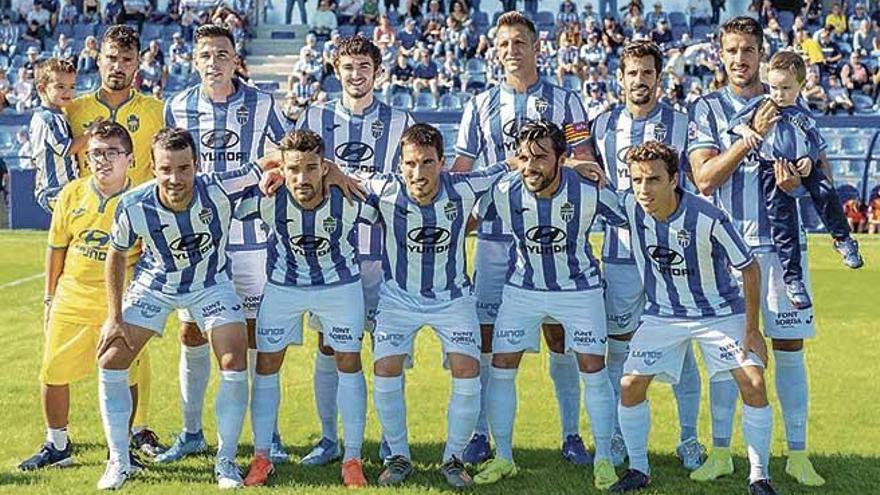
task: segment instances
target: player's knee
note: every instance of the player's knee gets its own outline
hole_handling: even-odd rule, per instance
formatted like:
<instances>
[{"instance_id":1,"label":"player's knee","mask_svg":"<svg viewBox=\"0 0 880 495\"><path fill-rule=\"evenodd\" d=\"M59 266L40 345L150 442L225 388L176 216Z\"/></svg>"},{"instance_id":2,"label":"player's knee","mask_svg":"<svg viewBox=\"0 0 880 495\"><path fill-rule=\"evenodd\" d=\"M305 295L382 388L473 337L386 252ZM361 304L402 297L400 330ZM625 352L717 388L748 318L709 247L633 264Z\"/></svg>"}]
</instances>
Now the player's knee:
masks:
<instances>
[{"instance_id":1,"label":"player's knee","mask_svg":"<svg viewBox=\"0 0 880 495\"><path fill-rule=\"evenodd\" d=\"M354 352L337 352L335 355L337 367L338 370L344 373L356 373L362 370L361 356L360 353Z\"/></svg>"},{"instance_id":2,"label":"player's knee","mask_svg":"<svg viewBox=\"0 0 880 495\"><path fill-rule=\"evenodd\" d=\"M600 371L605 368L605 361L604 356L589 354L577 354L579 371L583 373L595 373Z\"/></svg>"},{"instance_id":3,"label":"player's knee","mask_svg":"<svg viewBox=\"0 0 880 495\"><path fill-rule=\"evenodd\" d=\"M199 347L208 343L208 339L194 322L181 322L180 331L180 340L182 344L188 347Z\"/></svg>"},{"instance_id":4,"label":"player's knee","mask_svg":"<svg viewBox=\"0 0 880 495\"><path fill-rule=\"evenodd\" d=\"M115 341L99 355L97 360L99 368L110 370L119 370L128 369L133 361L134 356L120 341Z\"/></svg>"},{"instance_id":5,"label":"player's knee","mask_svg":"<svg viewBox=\"0 0 880 495\"><path fill-rule=\"evenodd\" d=\"M492 364L493 367L503 369L513 369L517 368L521 359L522 353L499 353L493 355Z\"/></svg>"},{"instance_id":6,"label":"player's knee","mask_svg":"<svg viewBox=\"0 0 880 495\"><path fill-rule=\"evenodd\" d=\"M256 372L261 375L268 375L276 373L280 370L284 357L284 352L266 353L259 352L257 359Z\"/></svg>"},{"instance_id":7,"label":"player's knee","mask_svg":"<svg viewBox=\"0 0 880 495\"><path fill-rule=\"evenodd\" d=\"M377 360L374 364L374 373L376 376L387 377L393 377L400 376L403 371L403 360L401 356L390 356Z\"/></svg>"},{"instance_id":8,"label":"player's knee","mask_svg":"<svg viewBox=\"0 0 880 495\"><path fill-rule=\"evenodd\" d=\"M480 325L481 339L481 353L492 353L492 345L494 330L494 325L484 324Z\"/></svg>"},{"instance_id":9,"label":"player's knee","mask_svg":"<svg viewBox=\"0 0 880 495\"><path fill-rule=\"evenodd\" d=\"M773 350L787 352L795 352L799 351L803 349L804 341L801 339L790 340L786 340L772 339L772 346Z\"/></svg>"},{"instance_id":10,"label":"player's knee","mask_svg":"<svg viewBox=\"0 0 880 495\"><path fill-rule=\"evenodd\" d=\"M621 378L620 401L622 406L631 407L637 405L646 400L647 390L651 380L651 377L635 375L626 375Z\"/></svg>"},{"instance_id":11,"label":"player's knee","mask_svg":"<svg viewBox=\"0 0 880 495\"><path fill-rule=\"evenodd\" d=\"M248 349L257 349L256 340L256 320L249 317L246 321L247 334L248 344Z\"/></svg>"},{"instance_id":12,"label":"player's knee","mask_svg":"<svg viewBox=\"0 0 880 495\"><path fill-rule=\"evenodd\" d=\"M319 335L318 342L318 351L325 356L334 356L335 353L332 347L324 344L323 332L319 332L318 337Z\"/></svg>"},{"instance_id":13,"label":"player's knee","mask_svg":"<svg viewBox=\"0 0 880 495\"><path fill-rule=\"evenodd\" d=\"M453 378L474 378L480 375L480 362L476 359L470 356L459 354L458 355L450 354L448 359L449 359L450 370Z\"/></svg>"},{"instance_id":14,"label":"player's knee","mask_svg":"<svg viewBox=\"0 0 880 495\"><path fill-rule=\"evenodd\" d=\"M755 367L746 367L744 371L743 375L739 382L740 391L744 404L754 407L762 407L768 405L765 383L762 369Z\"/></svg>"},{"instance_id":15,"label":"player's knee","mask_svg":"<svg viewBox=\"0 0 880 495\"><path fill-rule=\"evenodd\" d=\"M218 362L221 371L244 371L247 367L247 355L244 349L239 352L226 352L218 356Z\"/></svg>"},{"instance_id":16,"label":"player's knee","mask_svg":"<svg viewBox=\"0 0 880 495\"><path fill-rule=\"evenodd\" d=\"M565 353L565 341L564 330L561 325L553 324L544 324L542 327L544 337L549 349L553 352L560 354Z\"/></svg>"},{"instance_id":17,"label":"player's knee","mask_svg":"<svg viewBox=\"0 0 880 495\"><path fill-rule=\"evenodd\" d=\"M623 342L627 342L631 341L632 337L633 337L635 332L633 331L628 333L616 335L609 335L608 338L615 341Z\"/></svg>"}]
</instances>

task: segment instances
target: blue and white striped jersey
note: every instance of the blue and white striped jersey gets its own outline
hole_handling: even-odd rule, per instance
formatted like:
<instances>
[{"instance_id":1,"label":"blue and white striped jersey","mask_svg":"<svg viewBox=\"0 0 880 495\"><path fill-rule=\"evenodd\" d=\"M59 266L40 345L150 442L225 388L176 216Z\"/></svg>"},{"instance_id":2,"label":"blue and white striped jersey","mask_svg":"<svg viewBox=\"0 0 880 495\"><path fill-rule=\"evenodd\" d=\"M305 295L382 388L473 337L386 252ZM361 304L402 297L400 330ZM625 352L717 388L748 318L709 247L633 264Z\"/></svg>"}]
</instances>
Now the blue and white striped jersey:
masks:
<instances>
[{"instance_id":1,"label":"blue and white striped jersey","mask_svg":"<svg viewBox=\"0 0 880 495\"><path fill-rule=\"evenodd\" d=\"M587 116L581 99L577 93L544 81L540 80L524 93L516 93L510 86L503 82L471 98L465 106L455 146L455 153L474 159L474 171L515 156L517 132L521 124L529 120L547 119L562 127L569 124L586 124ZM485 239L510 240L503 235L500 221L482 222L478 230L478 237Z\"/></svg>"},{"instance_id":2,"label":"blue and white striped jersey","mask_svg":"<svg viewBox=\"0 0 880 495\"><path fill-rule=\"evenodd\" d=\"M430 299L453 300L469 293L471 282L466 273L465 230L468 217L479 198L491 190L493 186L508 170L506 164L501 163L481 171L464 174L441 173L439 193L430 205L421 206L409 196L403 178L398 175L388 175L370 180L369 187L375 195L384 225L385 254L383 260L383 269L386 279L404 291Z\"/></svg>"},{"instance_id":3,"label":"blue and white striped jersey","mask_svg":"<svg viewBox=\"0 0 880 495\"><path fill-rule=\"evenodd\" d=\"M511 264L507 274L507 283L525 289L543 291L580 291L602 287L602 280L597 262L593 256L588 234L597 215L602 216L606 222L622 227L627 223L619 208L617 194L609 187L599 189L596 184L583 178L571 168L561 167L559 173L561 178L558 190L551 198L538 198L526 188L519 172L513 172L503 177L492 191L490 200L503 224L505 232L513 234L514 241L511 247Z\"/></svg>"},{"instance_id":4,"label":"blue and white striped jersey","mask_svg":"<svg viewBox=\"0 0 880 495\"><path fill-rule=\"evenodd\" d=\"M73 136L71 128L64 114L60 111L41 106L33 114L30 122L29 133L31 148L31 158L33 165L37 172L35 192L35 196L42 207L48 210L64 185L77 178L78 172L75 157L68 152L73 142Z\"/></svg>"},{"instance_id":5,"label":"blue and white striped jersey","mask_svg":"<svg viewBox=\"0 0 880 495\"><path fill-rule=\"evenodd\" d=\"M659 316L697 318L732 315L744 312L745 304L738 285L731 273L731 268L739 270L750 264L753 259L749 249L725 212L708 201L689 192L680 190L680 202L676 211L664 222L658 221L644 211L631 192L625 194L622 201L632 232L632 251L643 280L646 296L645 314Z\"/></svg>"},{"instance_id":6,"label":"blue and white striped jersey","mask_svg":"<svg viewBox=\"0 0 880 495\"><path fill-rule=\"evenodd\" d=\"M144 251L136 266L133 281L152 290L170 294L190 293L230 280L231 271L226 252L235 203L248 187L258 184L261 177L260 169L256 165L250 164L229 172L201 173L196 175L191 206L185 212L173 212L160 203L157 183L153 179L125 194L120 200L111 232L111 241L114 248L123 251L132 248L139 239L143 240Z\"/></svg>"},{"instance_id":7,"label":"blue and white striped jersey","mask_svg":"<svg viewBox=\"0 0 880 495\"><path fill-rule=\"evenodd\" d=\"M729 178L714 194L715 203L727 211L738 230L747 244L752 247L774 247L758 172L759 163L757 154L750 152ZM714 149L720 152L727 150L738 138L727 132L734 117L748 105L748 101L734 94L726 85L723 89L704 95L694 103L689 113L688 153L701 149Z\"/></svg>"},{"instance_id":8,"label":"blue and white striped jersey","mask_svg":"<svg viewBox=\"0 0 880 495\"><path fill-rule=\"evenodd\" d=\"M300 207L285 186L274 195L266 198L256 187L248 189L235 211L235 217L242 219L260 218L268 226L272 233L269 238L267 273L269 282L284 286L322 286L355 282L360 279L355 232L358 222L374 223L379 215L376 209L364 202L349 203L337 188L330 188L330 195L315 209L307 210Z\"/></svg>"},{"instance_id":9,"label":"blue and white striped jersey","mask_svg":"<svg viewBox=\"0 0 880 495\"><path fill-rule=\"evenodd\" d=\"M297 128L308 129L322 136L325 147L324 156L350 172L365 174L380 173L396 173L399 168L401 138L406 128L415 123L411 115L407 112L395 109L377 99L360 114L353 114L345 107L340 99L309 106L297 122ZM380 228L362 225L359 230L359 253L370 259L382 259L382 233Z\"/></svg>"},{"instance_id":10,"label":"blue and white striped jersey","mask_svg":"<svg viewBox=\"0 0 880 495\"><path fill-rule=\"evenodd\" d=\"M796 105L779 109L779 120L770 128L765 136L761 146L757 151L760 158L766 161L772 161L779 158L787 159L793 163L804 157L809 157L815 165L818 160L820 151L826 147L826 143L817 128L815 121L809 112ZM758 108L768 97L758 97L751 100L746 107L733 117L728 132L738 136L735 127L741 124L749 125L754 114Z\"/></svg>"},{"instance_id":11,"label":"blue and white striped jersey","mask_svg":"<svg viewBox=\"0 0 880 495\"><path fill-rule=\"evenodd\" d=\"M687 115L659 102L645 118L636 118L622 104L600 114L592 123L591 134L596 152L604 168L611 186L619 193L631 191L632 187L628 165L625 161L626 154L631 147L640 145L648 141L660 141L678 150L680 154L680 182L689 183L686 175ZM629 230L605 224L602 257L604 263L630 264L634 262L630 249Z\"/></svg>"},{"instance_id":12,"label":"blue and white striped jersey","mask_svg":"<svg viewBox=\"0 0 880 495\"><path fill-rule=\"evenodd\" d=\"M200 171L209 173L235 170L265 155L266 139L276 143L281 140L289 125L276 104L273 96L243 82L235 80L236 92L228 97L226 102L217 103L210 100L201 89L201 85L195 85L171 98L165 105L165 126L183 128L190 132L196 144L200 163ZM260 221L240 222L234 219L229 234L229 250L252 250L265 248L267 239L265 228Z\"/></svg>"}]
</instances>

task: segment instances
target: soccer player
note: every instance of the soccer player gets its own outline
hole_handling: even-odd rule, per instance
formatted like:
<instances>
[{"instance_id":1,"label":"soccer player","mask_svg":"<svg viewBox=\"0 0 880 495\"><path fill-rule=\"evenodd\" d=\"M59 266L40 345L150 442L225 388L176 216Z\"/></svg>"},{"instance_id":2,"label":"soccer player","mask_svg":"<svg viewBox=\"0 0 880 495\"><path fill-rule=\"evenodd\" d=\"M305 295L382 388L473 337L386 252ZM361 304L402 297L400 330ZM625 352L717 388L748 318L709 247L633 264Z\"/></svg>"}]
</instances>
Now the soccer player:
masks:
<instances>
[{"instance_id":1,"label":"soccer player","mask_svg":"<svg viewBox=\"0 0 880 495\"><path fill-rule=\"evenodd\" d=\"M138 32L130 26L124 25L110 26L103 36L97 61L101 85L96 91L77 97L65 110L74 138L81 136L98 120L114 121L127 129L133 143L133 161L127 173L134 187L152 178L150 144L153 137L163 126L162 111L162 102L154 97L143 95L131 86L139 67L140 40ZM132 446L153 457L164 449L155 433L147 427L151 384L149 364L139 368L139 401L133 426ZM77 157L81 177L88 173L88 158L82 151ZM149 355L147 350L141 357L149 363Z\"/></svg>"},{"instance_id":2,"label":"soccer player","mask_svg":"<svg viewBox=\"0 0 880 495\"><path fill-rule=\"evenodd\" d=\"M269 454L280 398L279 372L283 363L287 345L302 345L304 315L308 311L322 319L326 344L333 349L339 376L337 398L345 435L345 449L342 470L343 483L351 489L367 486L360 457L366 419L366 386L360 355L364 324L363 292L356 260L356 240L357 222L373 223L377 217L376 209L363 202L347 202L338 188L333 188L325 195L325 184L328 167L323 157L323 141L319 134L306 130L297 130L286 135L279 144L285 188L270 197L264 197L256 187L246 193L236 211L236 216L245 219L261 218L273 233L269 251L269 279L258 317L256 338L259 352L251 406L251 415L255 440L255 454L245 481L247 486L264 485L274 470Z\"/></svg>"},{"instance_id":3,"label":"soccer player","mask_svg":"<svg viewBox=\"0 0 880 495\"><path fill-rule=\"evenodd\" d=\"M587 145L588 129L586 113L578 94L541 80L537 70L538 37L533 23L520 12L508 12L497 19L495 43L498 59L504 68L504 82L477 95L466 104L455 147L456 157L452 170L461 172L492 165L515 155L517 130L528 120L548 119L572 132L569 143L580 158L591 157ZM476 252L474 260L477 308L481 329L481 377L482 381L481 414L473 436L464 454L464 462L478 464L490 458L491 452L488 436L487 409L488 385L491 361L493 327L501 301L502 289L507 271L511 237L501 232L501 223L497 220L483 222L478 231ZM562 426L563 457L576 464L589 464L591 459L579 434L580 395L577 366L573 355L565 352L564 334L558 325L545 326L544 333L550 353L550 374L555 386Z\"/></svg>"},{"instance_id":4,"label":"soccer player","mask_svg":"<svg viewBox=\"0 0 880 495\"><path fill-rule=\"evenodd\" d=\"M684 151L687 137L687 115L657 101L662 80L663 56L656 44L637 40L625 46L622 52L619 72L625 96L625 102L599 115L592 123L591 133L596 152L605 168L609 184L620 194L631 190L629 169L624 160L627 150L648 141L658 141ZM628 230L606 224L604 231L602 256L608 331L609 335L607 365L615 395L619 396L620 380L628 350L628 344L638 326L645 299L642 283L630 249L630 235ZM699 412L701 383L693 351L688 349L680 379L673 387L678 406L680 430L680 443L675 451L686 469L693 471L701 465L705 457L705 449L697 440L697 423ZM615 417L616 430L612 438L612 456L615 465L623 464L626 453Z\"/></svg>"},{"instance_id":5,"label":"soccer player","mask_svg":"<svg viewBox=\"0 0 880 495\"><path fill-rule=\"evenodd\" d=\"M342 86L341 99L308 107L297 123L297 128L311 130L322 136L324 143L324 157L338 164L347 171L365 174L398 172L401 135L414 121L407 112L396 110L373 97L374 82L382 69L380 50L369 40L361 36L340 38L333 59L335 73ZM332 347L323 345L323 336L319 336L319 347L315 360L314 385L316 404L322 427L322 437L312 450L301 462L308 465L323 465L340 457L337 430L337 408L336 404L338 376ZM360 271L364 294L368 330L374 318L379 286L384 277L382 270L382 232L380 228L363 225L358 231ZM380 457L387 456L386 443L382 441Z\"/></svg>"},{"instance_id":6,"label":"soccer player","mask_svg":"<svg viewBox=\"0 0 880 495\"><path fill-rule=\"evenodd\" d=\"M814 316L811 309L797 310L788 302L782 278L782 269L771 235L760 181L759 162L743 141L726 132L732 118L753 98L766 92L759 78L759 67L763 54L763 31L759 22L747 17L738 17L725 22L720 31L721 58L728 75L728 85L697 100L690 112L688 151L690 165L695 183L704 195L714 196L716 203L729 213L732 221L761 267L761 311L765 335L771 338L776 367L776 388L782 410L789 450L786 471L801 484L816 486L824 484L824 479L816 473L807 455L806 434L808 407L807 375L804 360L804 339L815 336ZM713 416L713 449L703 466L691 474L692 479L709 480L734 472L728 447L736 401L736 391L730 380L712 383L710 388ZM798 187L800 179L792 163L774 164L777 186L789 193ZM755 112L750 127L759 134L765 136L779 115L773 105L764 105ZM830 167L822 152L818 165L830 178ZM803 256L805 283L809 289L809 272L806 268L807 256ZM807 249L803 241L800 249Z\"/></svg>"},{"instance_id":7,"label":"soccer player","mask_svg":"<svg viewBox=\"0 0 880 495\"><path fill-rule=\"evenodd\" d=\"M54 209L48 243L45 297L45 342L43 362L40 374L43 408L47 431L47 440L38 453L21 463L18 469L31 470L54 466L67 466L73 463L73 445L68 436L70 397L69 385L89 376L94 371L94 354L100 334L101 325L106 318L106 293L103 276L108 247L110 229L121 195L130 188L131 180L125 177L132 160L132 142L126 130L118 124L106 121L95 125L88 143L88 152L91 176L73 180L60 192ZM139 249L132 249L119 268L130 275L139 254ZM132 402L137 400L137 380L139 373L130 378ZM139 368L146 364L141 358L135 365Z\"/></svg>"},{"instance_id":8,"label":"soccer player","mask_svg":"<svg viewBox=\"0 0 880 495\"><path fill-rule=\"evenodd\" d=\"M510 252L511 262L495 326L491 375L488 400L489 420L497 450L495 458L488 462L474 479L480 485L518 474L512 451L512 436L517 404L515 380L524 351L538 351L540 343L538 327L548 317L560 322L565 332L565 351L573 351L576 356L588 414L596 448L593 466L594 484L598 489L608 489L617 479L610 457L610 441L613 430L614 394L604 362L606 350L606 321L601 278L587 235L597 215L613 225L625 225L625 220L617 211L617 195L609 188L600 188L596 182L583 179L571 168L561 166L567 146L564 132L550 121L540 120L524 124L519 130L517 158L520 173L504 177L493 190L486 208L494 207L506 230L512 233L514 242Z\"/></svg>"},{"instance_id":9,"label":"soccer player","mask_svg":"<svg viewBox=\"0 0 880 495\"><path fill-rule=\"evenodd\" d=\"M103 327L98 348L99 380L99 403L110 454L106 469L97 484L99 489L119 489L133 472L128 460L127 419L132 408L127 386L130 365L152 336L162 336L168 315L174 310L187 309L197 320L199 328L208 333L221 371L215 409L219 442L214 472L220 489L242 486L241 474L234 461L248 399L246 363L247 335L242 305L231 281L231 264L225 252L234 204L244 189L259 182L261 170L253 164L229 172L197 173L198 157L193 137L184 129L168 128L160 131L154 138L152 156L155 179L129 192L121 199L111 231L105 276L108 296L108 317ZM126 285L123 266L128 253L140 240L144 245L144 252L138 261L132 281Z\"/></svg>"},{"instance_id":10,"label":"soccer player","mask_svg":"<svg viewBox=\"0 0 880 495\"><path fill-rule=\"evenodd\" d=\"M759 265L723 210L679 187L680 152L662 143L651 141L630 149L627 154L633 191L625 194L622 202L632 233L631 249L645 287L646 305L639 328L630 343L630 353L626 361L618 413L629 457L629 469L611 489L614 494L644 489L650 483L647 451L650 426L650 414L646 391L653 379L674 383L679 380L685 356L693 340L699 344L711 380L721 374L733 376L744 402L742 420L751 468L748 491L750 495L776 494L769 482L769 452L772 429L772 411L768 403L763 374L768 352L758 324L761 273ZM731 270L741 271L743 283L742 293Z\"/></svg>"},{"instance_id":11,"label":"soccer player","mask_svg":"<svg viewBox=\"0 0 880 495\"><path fill-rule=\"evenodd\" d=\"M185 128L193 135L201 171L210 173L235 170L264 155L267 140L278 143L285 132L286 122L272 96L235 78L235 70L239 63L232 34L224 26L206 25L197 29L194 38L194 65L201 78L200 83L180 93L165 104L165 126ZM158 463L171 462L207 449L202 427L202 411L210 373L210 349L208 343L191 315L183 310L179 315L181 321L180 390L184 422L183 429L169 449L155 458ZM232 266L233 280L237 293L242 300L248 328L248 366L251 373L256 365L255 329L257 312L266 282L266 227L259 219L243 222L233 219L229 233L228 255ZM271 454L276 463L287 459L280 436L275 432Z\"/></svg>"}]
</instances>

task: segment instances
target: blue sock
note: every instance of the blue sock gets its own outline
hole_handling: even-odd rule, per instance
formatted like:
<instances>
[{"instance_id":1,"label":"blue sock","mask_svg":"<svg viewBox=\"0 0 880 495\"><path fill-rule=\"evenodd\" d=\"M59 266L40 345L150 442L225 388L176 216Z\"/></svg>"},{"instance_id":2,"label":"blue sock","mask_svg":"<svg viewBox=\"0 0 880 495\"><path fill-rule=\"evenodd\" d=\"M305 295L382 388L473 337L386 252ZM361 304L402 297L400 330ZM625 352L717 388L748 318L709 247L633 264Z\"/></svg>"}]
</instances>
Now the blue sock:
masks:
<instances>
[{"instance_id":1,"label":"blue sock","mask_svg":"<svg viewBox=\"0 0 880 495\"><path fill-rule=\"evenodd\" d=\"M484 435L488 437L489 433L488 414L488 391L491 372L492 353L482 353L480 360L480 381L481 385L480 400L480 409L474 433Z\"/></svg>"},{"instance_id":2,"label":"blue sock","mask_svg":"<svg viewBox=\"0 0 880 495\"><path fill-rule=\"evenodd\" d=\"M251 410L251 419L254 438L254 448L255 452L267 455L271 445L275 421L280 401L280 393L279 374L277 373L267 375L255 374L252 387Z\"/></svg>"},{"instance_id":3,"label":"blue sock","mask_svg":"<svg viewBox=\"0 0 880 495\"><path fill-rule=\"evenodd\" d=\"M773 352L776 363L775 383L783 417L789 451L801 451L806 450L806 431L808 411L808 387L803 350L795 351L774 351Z\"/></svg>"},{"instance_id":4,"label":"blue sock","mask_svg":"<svg viewBox=\"0 0 880 495\"><path fill-rule=\"evenodd\" d=\"M739 391L736 382L731 379L719 381L710 381L710 405L712 424L713 446L725 448L729 447L732 434L733 422Z\"/></svg>"},{"instance_id":5,"label":"blue sock","mask_svg":"<svg viewBox=\"0 0 880 495\"><path fill-rule=\"evenodd\" d=\"M447 411L447 442L444 450L443 459L444 463L454 455L460 459L475 425L479 413L480 397L480 378L452 378L452 392Z\"/></svg>"},{"instance_id":6,"label":"blue sock","mask_svg":"<svg viewBox=\"0 0 880 495\"><path fill-rule=\"evenodd\" d=\"M129 419L133 408L129 386L129 370L108 370L99 368L99 396L100 410L110 457L125 466L129 465Z\"/></svg>"},{"instance_id":7,"label":"blue sock","mask_svg":"<svg viewBox=\"0 0 880 495\"><path fill-rule=\"evenodd\" d=\"M217 458L235 459L237 452L238 444L248 404L248 379L247 370L241 371L220 371L220 382L215 404L215 410L217 425L218 441Z\"/></svg>"},{"instance_id":8,"label":"blue sock","mask_svg":"<svg viewBox=\"0 0 880 495\"><path fill-rule=\"evenodd\" d=\"M491 372L491 377L489 386L488 409L489 420L492 436L496 443L496 456L502 459L513 460L512 449L512 437L517 405L516 382L517 369L507 369L497 368L493 366Z\"/></svg>"},{"instance_id":9,"label":"blue sock","mask_svg":"<svg viewBox=\"0 0 880 495\"><path fill-rule=\"evenodd\" d=\"M629 457L629 467L645 474L650 474L650 470L648 458L648 441L650 429L650 414L649 401L645 400L639 404L631 407L627 407L620 404L618 408L618 415L624 440Z\"/></svg>"},{"instance_id":10,"label":"blue sock","mask_svg":"<svg viewBox=\"0 0 880 495\"><path fill-rule=\"evenodd\" d=\"M624 364L627 358L629 350L629 342L608 338L607 342L608 350L606 360L606 367L614 395L614 404L619 403L620 391L620 381L623 375ZM613 423L616 432L620 432L619 421L617 415L617 407L615 407L613 414Z\"/></svg>"},{"instance_id":11,"label":"blue sock","mask_svg":"<svg viewBox=\"0 0 880 495\"><path fill-rule=\"evenodd\" d=\"M744 404L742 417L744 437L747 447L750 464L750 483L763 479L769 479L768 471L769 465L769 453L772 430L772 409L768 406L757 408Z\"/></svg>"},{"instance_id":12,"label":"blue sock","mask_svg":"<svg viewBox=\"0 0 880 495\"><path fill-rule=\"evenodd\" d=\"M179 377L181 404L184 421L183 431L189 434L199 434L202 430L202 415L207 388L210 379L211 365L211 350L210 343L195 347L181 346L179 369Z\"/></svg>"},{"instance_id":13,"label":"blue sock","mask_svg":"<svg viewBox=\"0 0 880 495\"><path fill-rule=\"evenodd\" d=\"M358 371L354 373L347 373L339 371L337 404L342 418L344 436L344 462L353 459L360 459L364 435L366 416L366 385L363 371Z\"/></svg>"},{"instance_id":14,"label":"blue sock","mask_svg":"<svg viewBox=\"0 0 880 495\"><path fill-rule=\"evenodd\" d=\"M603 369L594 373L579 373L584 385L584 399L595 443L596 459L611 459L610 444L613 431L613 411L616 405L607 370Z\"/></svg>"},{"instance_id":15,"label":"blue sock","mask_svg":"<svg viewBox=\"0 0 880 495\"><path fill-rule=\"evenodd\" d=\"M322 425L322 436L334 442L338 442L337 416L338 412L337 406L338 378L335 355L328 356L318 351L316 355L313 381L314 391L318 415Z\"/></svg>"},{"instance_id":16,"label":"blue sock","mask_svg":"<svg viewBox=\"0 0 880 495\"><path fill-rule=\"evenodd\" d=\"M697 426L701 395L701 379L694 354L693 347L689 344L684 360L679 382L672 387L677 403L680 428L680 441L684 441L689 438L697 438Z\"/></svg>"},{"instance_id":17,"label":"blue sock","mask_svg":"<svg viewBox=\"0 0 880 495\"><path fill-rule=\"evenodd\" d=\"M403 393L403 376L389 377L374 376L374 404L382 429L385 438L393 455L401 455L409 459L411 458L408 441L408 435L406 421L405 401Z\"/></svg>"},{"instance_id":18,"label":"blue sock","mask_svg":"<svg viewBox=\"0 0 880 495\"><path fill-rule=\"evenodd\" d=\"M579 372L575 355L571 353L560 354L550 351L550 358L549 373L553 382L558 403L561 425L563 443L569 435L578 434L579 430L580 404L580 393Z\"/></svg>"}]
</instances>

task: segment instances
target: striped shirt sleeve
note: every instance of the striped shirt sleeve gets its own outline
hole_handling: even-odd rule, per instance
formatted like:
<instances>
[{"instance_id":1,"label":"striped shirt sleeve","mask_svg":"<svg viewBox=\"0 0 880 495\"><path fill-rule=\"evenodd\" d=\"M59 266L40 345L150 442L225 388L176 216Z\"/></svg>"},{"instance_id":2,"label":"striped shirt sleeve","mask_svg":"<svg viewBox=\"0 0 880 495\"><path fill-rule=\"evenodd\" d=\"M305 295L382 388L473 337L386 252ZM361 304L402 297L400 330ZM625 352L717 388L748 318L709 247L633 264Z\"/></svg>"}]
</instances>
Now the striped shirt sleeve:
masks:
<instances>
[{"instance_id":1,"label":"striped shirt sleeve","mask_svg":"<svg viewBox=\"0 0 880 495\"><path fill-rule=\"evenodd\" d=\"M236 199L242 195L249 187L258 185L262 176L260 168L255 163L250 163L237 169L223 172L217 172L210 174L210 180L217 184L223 193L231 199Z\"/></svg>"},{"instance_id":2,"label":"striped shirt sleeve","mask_svg":"<svg viewBox=\"0 0 880 495\"><path fill-rule=\"evenodd\" d=\"M466 181L476 195L481 196L490 190L505 174L509 172L509 168L506 162L502 161L491 166L480 170L463 174L453 174L453 177L462 175L462 179Z\"/></svg>"},{"instance_id":3,"label":"striped shirt sleeve","mask_svg":"<svg viewBox=\"0 0 880 495\"><path fill-rule=\"evenodd\" d=\"M248 188L241 196L234 212L234 215L236 219L244 221L257 219L260 215L260 203L262 198L262 194L258 188Z\"/></svg>"},{"instance_id":4,"label":"striped shirt sleeve","mask_svg":"<svg viewBox=\"0 0 880 495\"><path fill-rule=\"evenodd\" d=\"M164 122L166 127L176 127L176 122L173 113L173 106L175 97L166 101L164 107Z\"/></svg>"},{"instance_id":5,"label":"striped shirt sleeve","mask_svg":"<svg viewBox=\"0 0 880 495\"><path fill-rule=\"evenodd\" d=\"M620 205L620 200L616 192L607 185L605 187L598 190L597 212L605 219L608 224L624 228L628 226L626 215Z\"/></svg>"},{"instance_id":6,"label":"striped shirt sleeve","mask_svg":"<svg viewBox=\"0 0 880 495\"><path fill-rule=\"evenodd\" d=\"M465 106L462 116L462 120L458 132L455 148L456 154L465 156L472 159L477 157L483 144L483 140L479 128L479 118L474 97L469 100Z\"/></svg>"},{"instance_id":7,"label":"striped shirt sleeve","mask_svg":"<svg viewBox=\"0 0 880 495\"><path fill-rule=\"evenodd\" d=\"M753 259L750 250L727 216L725 216L713 223L712 238L725 252L733 268L740 270L749 265Z\"/></svg>"},{"instance_id":8,"label":"striped shirt sleeve","mask_svg":"<svg viewBox=\"0 0 880 495\"><path fill-rule=\"evenodd\" d=\"M266 133L271 141L275 143L279 143L289 129L290 126L285 118L281 113L282 112L273 95L269 95L270 105L267 121Z\"/></svg>"},{"instance_id":9,"label":"striped shirt sleeve","mask_svg":"<svg viewBox=\"0 0 880 495\"><path fill-rule=\"evenodd\" d=\"M132 248L135 244L137 240L137 236L132 227L128 209L125 204L120 204L117 208L113 225L112 226L110 235L112 247L119 251L126 251Z\"/></svg>"},{"instance_id":10,"label":"striped shirt sleeve","mask_svg":"<svg viewBox=\"0 0 880 495\"><path fill-rule=\"evenodd\" d=\"M710 149L721 150L720 137L713 130L711 126L712 112L704 97L694 103L689 110L688 136L687 145L688 154L699 149Z\"/></svg>"}]
</instances>

